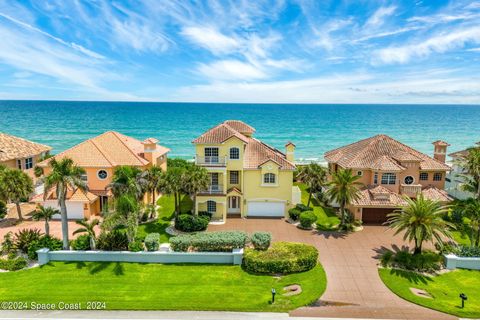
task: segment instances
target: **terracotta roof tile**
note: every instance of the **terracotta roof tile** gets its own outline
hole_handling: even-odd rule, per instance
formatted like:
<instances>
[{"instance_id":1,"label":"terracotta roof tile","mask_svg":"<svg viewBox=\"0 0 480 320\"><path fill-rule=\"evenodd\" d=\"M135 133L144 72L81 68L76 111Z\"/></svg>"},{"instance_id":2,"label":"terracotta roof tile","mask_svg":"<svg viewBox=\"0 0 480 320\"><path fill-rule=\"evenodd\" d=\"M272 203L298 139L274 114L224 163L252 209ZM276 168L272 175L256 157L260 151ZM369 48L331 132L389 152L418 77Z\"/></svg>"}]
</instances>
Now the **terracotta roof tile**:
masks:
<instances>
[{"instance_id":1,"label":"terracotta roof tile","mask_svg":"<svg viewBox=\"0 0 480 320\"><path fill-rule=\"evenodd\" d=\"M219 144L233 137L236 137L247 144L248 140L247 137L240 133L230 126L224 123L222 123L211 129L206 132L199 137L192 141L192 143L197 144Z\"/></svg>"},{"instance_id":2,"label":"terracotta roof tile","mask_svg":"<svg viewBox=\"0 0 480 320\"><path fill-rule=\"evenodd\" d=\"M247 134L251 135L252 134L256 131L254 128L247 124L241 121L237 120L228 120L223 122L233 128L235 130L243 134Z\"/></svg>"},{"instance_id":3,"label":"terracotta roof tile","mask_svg":"<svg viewBox=\"0 0 480 320\"><path fill-rule=\"evenodd\" d=\"M368 207L372 206L383 207L390 207L394 208L399 207L406 204L406 202L401 196L390 190L382 186L368 186L359 191L359 199L352 202L352 205L359 207Z\"/></svg>"},{"instance_id":4,"label":"terracotta roof tile","mask_svg":"<svg viewBox=\"0 0 480 320\"><path fill-rule=\"evenodd\" d=\"M449 196L447 192L444 190L439 189L433 186L428 186L422 190L422 193L426 199L434 200L435 201L444 202L444 203L453 201L453 198Z\"/></svg>"},{"instance_id":5,"label":"terracotta roof tile","mask_svg":"<svg viewBox=\"0 0 480 320\"><path fill-rule=\"evenodd\" d=\"M88 191L85 192L78 189L76 189L74 193L72 190L68 190L67 195L67 200L70 201L86 202L91 203L98 199L98 196ZM36 195L35 196L31 198L31 202L39 203L43 203L45 201L44 198L44 193ZM57 200L56 193L56 189L52 188L48 193L46 197L46 200Z\"/></svg>"},{"instance_id":6,"label":"terracotta roof tile","mask_svg":"<svg viewBox=\"0 0 480 320\"><path fill-rule=\"evenodd\" d=\"M0 162L21 158L25 158L33 156L38 155L44 152L50 151L52 148L48 146L23 139L15 136L0 132Z\"/></svg>"}]
</instances>

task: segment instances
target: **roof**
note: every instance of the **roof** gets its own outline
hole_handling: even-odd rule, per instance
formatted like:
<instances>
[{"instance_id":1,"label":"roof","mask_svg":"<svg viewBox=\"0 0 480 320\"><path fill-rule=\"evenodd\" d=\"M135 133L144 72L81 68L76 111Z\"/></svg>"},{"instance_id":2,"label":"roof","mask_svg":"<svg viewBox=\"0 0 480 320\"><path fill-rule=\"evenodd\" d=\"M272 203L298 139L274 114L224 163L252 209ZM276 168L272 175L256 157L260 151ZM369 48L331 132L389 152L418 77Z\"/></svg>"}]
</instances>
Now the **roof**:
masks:
<instances>
[{"instance_id":1,"label":"roof","mask_svg":"<svg viewBox=\"0 0 480 320\"><path fill-rule=\"evenodd\" d=\"M235 129L244 130L250 129L249 133L256 131L249 125L237 120L228 120L212 128L193 141L194 144L220 144L229 139L235 137L245 143L244 160L244 169L258 169L263 164L269 161L273 161L279 165L280 169L291 170L295 170L295 164L287 160L284 153L250 136L246 136Z\"/></svg>"},{"instance_id":2,"label":"roof","mask_svg":"<svg viewBox=\"0 0 480 320\"><path fill-rule=\"evenodd\" d=\"M402 168L401 162L407 162L411 161L420 162L420 170L438 170L445 171L450 170L449 166L396 140L386 135L381 134L329 151L325 153L325 159L331 163L336 163L344 168L361 169L375 169L375 167L392 167L389 170Z\"/></svg>"},{"instance_id":3,"label":"roof","mask_svg":"<svg viewBox=\"0 0 480 320\"><path fill-rule=\"evenodd\" d=\"M425 199L442 202L449 202L453 201L453 198L444 190L439 189L433 186L429 186L423 189L422 188L422 193Z\"/></svg>"},{"instance_id":4,"label":"roof","mask_svg":"<svg viewBox=\"0 0 480 320\"><path fill-rule=\"evenodd\" d=\"M256 131L254 128L247 124L241 121L237 120L228 120L223 122L233 128L235 130L243 134L247 134L251 135L252 134Z\"/></svg>"},{"instance_id":5,"label":"roof","mask_svg":"<svg viewBox=\"0 0 480 320\"><path fill-rule=\"evenodd\" d=\"M69 189L67 193L67 200L69 201L86 202L91 203L98 199L98 196L88 191L84 192L79 189L76 189L73 193L73 191ZM52 188L48 193L45 199L44 194L44 193L36 195L32 197L31 202L42 203L46 200L57 200L56 193L56 189Z\"/></svg>"},{"instance_id":6,"label":"roof","mask_svg":"<svg viewBox=\"0 0 480 320\"><path fill-rule=\"evenodd\" d=\"M462 158L467 156L469 152L470 149L480 148L480 142L476 142L475 145L475 146L462 150L454 152L449 154L450 157L455 158Z\"/></svg>"},{"instance_id":7,"label":"roof","mask_svg":"<svg viewBox=\"0 0 480 320\"><path fill-rule=\"evenodd\" d=\"M33 142L28 140L4 133L0 133L0 162L17 159L25 158L40 154L44 152L50 151L52 148L46 145L41 144Z\"/></svg>"},{"instance_id":8,"label":"roof","mask_svg":"<svg viewBox=\"0 0 480 320\"><path fill-rule=\"evenodd\" d=\"M143 157L144 151L144 144L138 140L124 135L114 131L108 131L100 135L85 141L53 157L58 160L67 157L72 159L79 167L113 167L123 165L144 166L150 163ZM163 146L158 146L155 152L160 155L171 151ZM46 167L51 159L47 159L38 165Z\"/></svg>"},{"instance_id":9,"label":"roof","mask_svg":"<svg viewBox=\"0 0 480 320\"><path fill-rule=\"evenodd\" d=\"M437 140L432 143L434 145L445 146L449 146L451 145L446 142L442 140Z\"/></svg>"},{"instance_id":10,"label":"roof","mask_svg":"<svg viewBox=\"0 0 480 320\"><path fill-rule=\"evenodd\" d=\"M380 185L375 186L371 185L360 190L359 195L359 199L352 201L352 205L360 207L368 206L389 207L396 208L405 205L406 201L402 197L402 196Z\"/></svg>"}]
</instances>

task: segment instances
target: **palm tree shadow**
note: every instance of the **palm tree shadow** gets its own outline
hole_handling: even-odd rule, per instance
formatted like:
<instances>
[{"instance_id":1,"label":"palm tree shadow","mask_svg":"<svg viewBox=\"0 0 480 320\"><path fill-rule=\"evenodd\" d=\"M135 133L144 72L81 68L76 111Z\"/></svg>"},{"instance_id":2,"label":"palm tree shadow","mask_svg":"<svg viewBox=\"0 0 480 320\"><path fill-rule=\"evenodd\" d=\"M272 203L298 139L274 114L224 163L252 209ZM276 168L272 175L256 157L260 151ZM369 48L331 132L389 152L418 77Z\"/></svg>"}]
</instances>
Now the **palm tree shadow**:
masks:
<instances>
[{"instance_id":1,"label":"palm tree shadow","mask_svg":"<svg viewBox=\"0 0 480 320\"><path fill-rule=\"evenodd\" d=\"M88 266L87 265L84 261L68 261L64 263L67 264L76 264L76 268L80 270Z\"/></svg>"},{"instance_id":2,"label":"palm tree shadow","mask_svg":"<svg viewBox=\"0 0 480 320\"><path fill-rule=\"evenodd\" d=\"M397 269L390 269L390 274L403 278L407 280L411 283L417 284L421 283L422 284L428 284L429 282L433 282L433 280L431 277L420 274L416 272Z\"/></svg>"},{"instance_id":3,"label":"palm tree shadow","mask_svg":"<svg viewBox=\"0 0 480 320\"><path fill-rule=\"evenodd\" d=\"M376 248L372 249L376 252L376 255L372 257L376 259L381 259L382 256L385 252L390 251L397 253L401 251L408 251L410 250L409 246L403 245L400 247L397 245L392 243L391 248L385 247L387 246L382 246L378 248Z\"/></svg>"},{"instance_id":4,"label":"palm tree shadow","mask_svg":"<svg viewBox=\"0 0 480 320\"><path fill-rule=\"evenodd\" d=\"M333 231L326 231L314 230L316 231L312 231L312 235L316 235L324 237L326 239L332 238L337 239L345 239L348 235L349 234L345 232Z\"/></svg>"}]
</instances>

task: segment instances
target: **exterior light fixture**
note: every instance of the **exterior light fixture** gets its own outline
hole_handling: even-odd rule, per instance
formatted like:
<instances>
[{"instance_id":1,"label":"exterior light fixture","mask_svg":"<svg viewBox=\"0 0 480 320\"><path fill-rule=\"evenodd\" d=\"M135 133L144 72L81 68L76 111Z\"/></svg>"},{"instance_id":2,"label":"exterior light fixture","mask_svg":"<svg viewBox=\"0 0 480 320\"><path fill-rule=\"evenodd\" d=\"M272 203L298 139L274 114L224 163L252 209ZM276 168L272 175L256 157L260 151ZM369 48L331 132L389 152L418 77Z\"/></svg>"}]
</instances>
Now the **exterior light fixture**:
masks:
<instances>
[{"instance_id":1,"label":"exterior light fixture","mask_svg":"<svg viewBox=\"0 0 480 320\"><path fill-rule=\"evenodd\" d=\"M273 287L271 290L272 298L272 303L276 302L275 301L275 297L276 291Z\"/></svg>"},{"instance_id":2,"label":"exterior light fixture","mask_svg":"<svg viewBox=\"0 0 480 320\"><path fill-rule=\"evenodd\" d=\"M467 299L468 299L466 295L467 294L462 293L458 296L461 298L461 306L462 310L464 308L464 304Z\"/></svg>"}]
</instances>

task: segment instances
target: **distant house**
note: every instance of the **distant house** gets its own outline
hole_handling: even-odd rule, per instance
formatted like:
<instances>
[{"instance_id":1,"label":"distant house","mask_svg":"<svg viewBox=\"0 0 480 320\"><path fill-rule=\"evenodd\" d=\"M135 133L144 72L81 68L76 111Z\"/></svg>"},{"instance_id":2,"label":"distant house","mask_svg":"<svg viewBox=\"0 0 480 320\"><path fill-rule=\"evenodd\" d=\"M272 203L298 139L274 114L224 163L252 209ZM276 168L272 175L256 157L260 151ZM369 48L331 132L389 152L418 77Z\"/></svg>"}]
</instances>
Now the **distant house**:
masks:
<instances>
[{"instance_id":1,"label":"distant house","mask_svg":"<svg viewBox=\"0 0 480 320\"><path fill-rule=\"evenodd\" d=\"M292 204L293 194L298 193L298 188L293 188L293 173L295 169L294 158L295 145L291 143L286 143L286 152L284 153L252 137L256 129L241 121L235 120L230 120L222 123L209 130L194 140L196 151L196 164L207 169L210 177L210 186L196 195L196 211L206 211L212 213L214 218L225 221L229 216L256 217L284 217Z\"/></svg>"},{"instance_id":2,"label":"distant house","mask_svg":"<svg viewBox=\"0 0 480 320\"><path fill-rule=\"evenodd\" d=\"M33 169L37 163L43 159L49 152L52 148L46 145L33 142L28 140L4 133L0 133L0 164L10 168L14 168L22 170L28 173L34 179L34 174Z\"/></svg>"},{"instance_id":3,"label":"distant house","mask_svg":"<svg viewBox=\"0 0 480 320\"><path fill-rule=\"evenodd\" d=\"M111 195L107 187L112 181L112 177L116 168L120 166L134 166L142 169L146 169L154 165L166 170L167 166L167 153L171 150L158 144L158 140L150 137L142 142L114 131L109 131L85 141L53 157L58 160L67 157L72 159L76 165L85 169L86 173L83 178L87 183L89 192L83 192L79 190L71 190L67 195L67 209L69 219L79 219L88 218L93 215L98 215L107 208L108 200ZM58 207L55 191L51 190L47 195L42 194L34 197L33 201L52 207ZM44 173L48 174L51 169L49 165L51 158L37 164L44 169Z\"/></svg>"},{"instance_id":4,"label":"distant house","mask_svg":"<svg viewBox=\"0 0 480 320\"><path fill-rule=\"evenodd\" d=\"M474 196L471 192L463 191L461 187L464 183L465 179L462 175L466 173L466 171L461 165L461 161L468 153L468 149L459 151L449 154L452 160L452 168L451 172L447 176L446 189L449 194L456 198L461 199L466 199ZM480 142L476 142L477 147L480 147Z\"/></svg>"},{"instance_id":5,"label":"distant house","mask_svg":"<svg viewBox=\"0 0 480 320\"><path fill-rule=\"evenodd\" d=\"M359 181L364 185L360 192L360 198L352 203L350 210L354 215L365 223L382 223L386 221L388 214L405 204L404 196L414 198L421 193L427 198L437 200L445 203L453 200L444 189L446 173L452 169L445 164L446 152L448 145L445 141L434 141L434 154L432 158L386 135L378 135L325 153L325 158L328 162L330 172L334 172L340 169L352 169L354 173L360 177Z\"/></svg>"}]
</instances>

